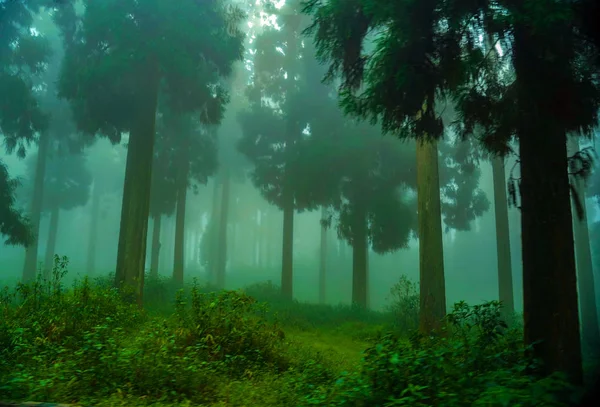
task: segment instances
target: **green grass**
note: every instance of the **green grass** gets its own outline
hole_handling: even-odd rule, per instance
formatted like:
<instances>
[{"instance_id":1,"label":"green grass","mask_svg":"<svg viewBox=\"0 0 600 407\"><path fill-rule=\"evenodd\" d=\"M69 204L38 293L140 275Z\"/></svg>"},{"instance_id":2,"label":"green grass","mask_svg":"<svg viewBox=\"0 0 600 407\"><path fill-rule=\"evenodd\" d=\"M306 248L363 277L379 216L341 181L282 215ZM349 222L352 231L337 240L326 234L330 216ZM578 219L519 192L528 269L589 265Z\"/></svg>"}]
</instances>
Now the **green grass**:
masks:
<instances>
[{"instance_id":1,"label":"green grass","mask_svg":"<svg viewBox=\"0 0 600 407\"><path fill-rule=\"evenodd\" d=\"M121 295L110 287L110 278L78 281L67 288L62 283L66 273L67 260L57 262L51 279L4 290L0 296L0 400L42 401L101 406L250 406L257 407L332 406L565 406L575 392L559 374L544 377L537 374L535 361L527 359L519 328L509 330L499 319L499 304L494 302L472 307L460 302L449 316L445 331L426 337L414 334L419 303L415 285L404 278L392 289L393 305L383 313L350 307L309 304L282 299L278 288L270 283L253 284L240 291L213 291L211 287L190 284L179 291L166 279L148 280L145 290L147 310L141 311L123 301Z\"/></svg>"}]
</instances>

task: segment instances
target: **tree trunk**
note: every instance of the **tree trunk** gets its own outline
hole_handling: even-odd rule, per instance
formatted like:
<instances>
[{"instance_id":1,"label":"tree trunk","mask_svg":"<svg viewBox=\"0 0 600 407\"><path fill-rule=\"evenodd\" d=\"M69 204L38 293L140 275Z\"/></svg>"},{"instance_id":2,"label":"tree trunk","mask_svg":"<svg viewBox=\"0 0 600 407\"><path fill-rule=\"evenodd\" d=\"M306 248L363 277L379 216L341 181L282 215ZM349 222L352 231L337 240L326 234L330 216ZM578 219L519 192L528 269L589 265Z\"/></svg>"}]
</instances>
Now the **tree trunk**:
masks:
<instances>
[{"instance_id":1,"label":"tree trunk","mask_svg":"<svg viewBox=\"0 0 600 407\"><path fill-rule=\"evenodd\" d=\"M223 289L225 286L226 271L227 251L227 231L229 210L230 182L230 177L228 168L224 168L223 170L221 202L219 227L218 234L217 259L216 280L216 284L219 289Z\"/></svg>"},{"instance_id":2,"label":"tree trunk","mask_svg":"<svg viewBox=\"0 0 600 407\"><path fill-rule=\"evenodd\" d=\"M323 224L327 217L327 211L325 205L321 209L321 225L320 248L320 253L319 276L319 304L326 304L326 284L327 262L327 252L328 248L327 246L328 230L327 226Z\"/></svg>"},{"instance_id":3,"label":"tree trunk","mask_svg":"<svg viewBox=\"0 0 600 407\"><path fill-rule=\"evenodd\" d=\"M579 298L579 304L581 316L581 335L587 349L593 350L600 349L600 333L598 323L598 316L596 302L595 285L588 227L585 194L586 191L584 181L575 177L572 182L581 203L583 211L583 216L580 220L574 210L573 225ZM573 155L579 151L579 144L577 139L573 137L569 137L568 142L568 150L569 155Z\"/></svg>"},{"instance_id":4,"label":"tree trunk","mask_svg":"<svg viewBox=\"0 0 600 407\"><path fill-rule=\"evenodd\" d=\"M293 195L289 192L283 192L286 194L283 211L283 227L282 250L282 263L281 286L281 291L284 298L291 300L293 299L293 249L294 227L294 204Z\"/></svg>"},{"instance_id":5,"label":"tree trunk","mask_svg":"<svg viewBox=\"0 0 600 407\"><path fill-rule=\"evenodd\" d=\"M101 193L97 182L95 182L93 189L90 220L90 226L87 256L87 267L86 267L88 276L93 276L95 271L96 253L97 247L98 229L99 213Z\"/></svg>"},{"instance_id":6,"label":"tree trunk","mask_svg":"<svg viewBox=\"0 0 600 407\"><path fill-rule=\"evenodd\" d=\"M352 291L352 304L363 308L367 308L368 294L367 295L368 287L368 256L367 233L366 214L362 211L358 211L355 215L355 230L353 231L354 239L352 246L352 268L353 272Z\"/></svg>"},{"instance_id":7,"label":"tree trunk","mask_svg":"<svg viewBox=\"0 0 600 407\"><path fill-rule=\"evenodd\" d=\"M260 228L258 211L257 209L255 217L256 216L253 226L254 231L253 242L253 267L258 269L260 258Z\"/></svg>"},{"instance_id":8,"label":"tree trunk","mask_svg":"<svg viewBox=\"0 0 600 407\"><path fill-rule=\"evenodd\" d=\"M30 212L30 221L31 231L33 235L33 239L30 245L26 248L25 259L22 276L22 281L26 283L34 280L36 275L37 259L39 240L40 221L43 203L44 185L47 158L51 139L50 133L46 132L40 133L38 152L35 175L34 187Z\"/></svg>"},{"instance_id":9,"label":"tree trunk","mask_svg":"<svg viewBox=\"0 0 600 407\"><path fill-rule=\"evenodd\" d=\"M514 28L513 63L515 69L518 110L517 134L520 148L523 276L524 316L524 337L526 344L533 345L533 354L544 363L542 368L547 372L559 370L565 372L574 383L581 383L583 378L578 309L577 284L567 159L566 134L553 119L550 113L562 104L563 87L568 86L563 77L554 75L569 69L562 60L555 61L551 70L548 66L546 54L550 49L554 53L569 52L558 44L552 44L542 41L524 24L517 24ZM554 49L554 45L562 49Z\"/></svg>"},{"instance_id":10,"label":"tree trunk","mask_svg":"<svg viewBox=\"0 0 600 407\"><path fill-rule=\"evenodd\" d=\"M44 278L49 278L53 269L54 263L54 257L55 253L59 218L60 210L58 206L54 206L51 210L50 215L50 219L48 232L48 236L45 255L44 268Z\"/></svg>"},{"instance_id":11,"label":"tree trunk","mask_svg":"<svg viewBox=\"0 0 600 407\"><path fill-rule=\"evenodd\" d=\"M218 178L214 177L213 197L212 201L211 218L209 222L209 228L206 233L208 233L210 238L209 245L210 249L208 255L207 263L208 281L216 285L218 248L218 237L219 229L218 227L219 223L218 221L220 216L219 203L219 185L220 183Z\"/></svg>"},{"instance_id":12,"label":"tree trunk","mask_svg":"<svg viewBox=\"0 0 600 407\"><path fill-rule=\"evenodd\" d=\"M183 287L184 269L184 259L185 215L187 191L187 186L189 167L189 159L184 154L180 163L181 166L178 181L176 217L174 251L174 259L173 278L176 284Z\"/></svg>"},{"instance_id":13,"label":"tree trunk","mask_svg":"<svg viewBox=\"0 0 600 407\"><path fill-rule=\"evenodd\" d=\"M154 61L149 61L148 65L140 70L140 75L145 75L143 88L138 90L138 104L129 137L122 205L116 270L115 277L115 285L126 297L132 291L133 297L139 306L143 305L144 270L146 253L146 243L148 224L151 181L155 128L155 120L157 104L159 79L158 64Z\"/></svg>"},{"instance_id":14,"label":"tree trunk","mask_svg":"<svg viewBox=\"0 0 600 407\"><path fill-rule=\"evenodd\" d=\"M353 248L352 265L353 274L352 287L352 304L363 308L367 308L367 263L368 259L367 252L367 220L365 211L363 207L355 205L352 250Z\"/></svg>"},{"instance_id":15,"label":"tree trunk","mask_svg":"<svg viewBox=\"0 0 600 407\"><path fill-rule=\"evenodd\" d=\"M506 322L510 322L514 313L514 304L512 270L508 213L508 207L505 172L504 158L496 157L492 159L495 218L496 231L498 286L499 286L499 300L503 303L502 316Z\"/></svg>"},{"instance_id":16,"label":"tree trunk","mask_svg":"<svg viewBox=\"0 0 600 407\"><path fill-rule=\"evenodd\" d=\"M417 141L417 181L418 203L419 264L420 274L420 306L419 327L422 333L427 333L441 327L441 322L446 314L446 305L441 216L437 141Z\"/></svg>"},{"instance_id":17,"label":"tree trunk","mask_svg":"<svg viewBox=\"0 0 600 407\"><path fill-rule=\"evenodd\" d=\"M159 272L158 273L161 242L161 231L162 215L158 215L153 218L153 226L152 241L151 256L150 277L154 278L158 278Z\"/></svg>"}]
</instances>

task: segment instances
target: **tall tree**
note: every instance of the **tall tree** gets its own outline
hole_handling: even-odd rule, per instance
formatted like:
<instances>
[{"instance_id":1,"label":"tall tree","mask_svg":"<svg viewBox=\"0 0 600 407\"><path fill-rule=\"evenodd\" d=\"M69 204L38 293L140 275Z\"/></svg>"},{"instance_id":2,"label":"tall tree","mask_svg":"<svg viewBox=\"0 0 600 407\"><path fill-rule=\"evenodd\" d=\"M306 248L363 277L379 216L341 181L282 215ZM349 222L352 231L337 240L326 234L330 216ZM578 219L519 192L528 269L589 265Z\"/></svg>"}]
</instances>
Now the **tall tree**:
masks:
<instances>
[{"instance_id":1,"label":"tall tree","mask_svg":"<svg viewBox=\"0 0 600 407\"><path fill-rule=\"evenodd\" d=\"M417 139L417 167L421 309L420 327L424 332L437 328L446 313L445 284L443 260L440 189L437 140L443 135L443 124L436 112L436 96L455 85L447 73L456 71L458 61L449 49L454 45L444 31L436 29L437 2L432 0L416 2L386 2L378 0L356 0L324 2L319 0L309 0L304 11L313 16L314 22L307 32L313 34L319 58L330 65L326 78L331 80L341 72L342 78L340 89L342 107L346 113L380 122L385 133L392 133L401 138ZM372 50L365 52L365 38L370 31L380 35ZM439 49L438 44L443 44L445 48Z\"/></svg>"},{"instance_id":2,"label":"tall tree","mask_svg":"<svg viewBox=\"0 0 600 407\"><path fill-rule=\"evenodd\" d=\"M175 112L171 112L163 114L163 130L168 136L164 138L171 143L165 147L171 150L170 163L173 169L176 203L176 223L174 249L173 280L182 286L184 275L184 246L187 192L190 188L197 194L199 185L207 183L208 177L216 171L217 165L217 157L215 133L203 126L199 121L188 115L182 115Z\"/></svg>"},{"instance_id":3,"label":"tall tree","mask_svg":"<svg viewBox=\"0 0 600 407\"><path fill-rule=\"evenodd\" d=\"M580 215L573 217L573 226L579 301L581 316L581 332L584 343L589 350L600 348L600 331L598 323L598 318L592 256L588 226L588 220L586 204L586 181L581 177L573 176L571 182L573 190L572 195L573 212ZM568 153L571 157L571 170L578 173L584 169L580 164L588 165L585 160L586 156L580 149L579 140L573 137L568 137Z\"/></svg>"},{"instance_id":4,"label":"tall tree","mask_svg":"<svg viewBox=\"0 0 600 407\"><path fill-rule=\"evenodd\" d=\"M236 27L243 17L238 9L223 1L213 0L200 2L192 0L139 2L132 0L109 0L101 2L84 0L85 9L82 21L75 32L72 44L68 47L60 83L62 96L70 100L79 128L89 134L100 134L117 142L125 131L129 133L128 150L115 281L116 287L133 289L138 304L142 305L142 298L155 126L159 90L163 92L171 108L180 112L207 112L212 121L218 122L226 96L219 84L221 78L230 74L233 62L241 58L243 33ZM206 103L210 98L216 103Z\"/></svg>"},{"instance_id":5,"label":"tall tree","mask_svg":"<svg viewBox=\"0 0 600 407\"><path fill-rule=\"evenodd\" d=\"M337 146L335 156L331 154L321 156L327 161L319 162L316 156L313 161L315 168L323 168L325 164L338 176L339 183L331 204L336 215L336 226L339 237L347 241L353 248L352 265L352 303L361 307L368 307L368 252L370 247L377 253L391 252L401 248L406 248L416 228L415 207L410 197L415 187L414 166L414 158L407 146L391 138L382 138L378 128L362 124L358 125L349 121L334 138L330 137L327 142Z\"/></svg>"},{"instance_id":6,"label":"tall tree","mask_svg":"<svg viewBox=\"0 0 600 407\"><path fill-rule=\"evenodd\" d=\"M578 2L557 2L549 0L528 0L519 2L499 0L493 2L464 4L460 9L446 10L446 14L457 24L465 24L472 29L463 31L462 54L479 61L478 69L473 69L469 85L462 90L459 107L465 122L464 135L471 134L476 123L484 128L484 140L491 151L502 154L514 136L519 142L520 177L518 182L521 213L525 341L533 346L535 355L544 361L543 371L563 370L576 382L581 381L582 375L575 258L574 252L567 152L567 133L589 133L597 123L600 94L597 78L598 45L588 41L584 34L587 28L577 17ZM481 32L490 33L494 43L500 43L505 51L504 61L491 61L474 40ZM472 19L471 15L482 15L482 19Z\"/></svg>"},{"instance_id":7,"label":"tall tree","mask_svg":"<svg viewBox=\"0 0 600 407\"><path fill-rule=\"evenodd\" d=\"M113 197L120 201L119 195L122 191L124 174L123 170L124 166L126 148L122 145L116 148L108 143L95 143L91 151L88 150L87 159L89 166L92 170L93 182L93 186L91 194L90 222L86 264L86 270L89 276L95 275L96 266L96 257L98 250L98 242L100 221L105 217L106 209Z\"/></svg>"},{"instance_id":8,"label":"tall tree","mask_svg":"<svg viewBox=\"0 0 600 407\"><path fill-rule=\"evenodd\" d=\"M43 0L28 2L1 2L0 7L0 29L2 33L0 40L0 135L3 139L6 151L9 155L16 151L19 157L24 157L27 145L36 140L47 128L48 120L40 105L38 91L33 89L43 81L42 77L50 60L51 49L49 40L34 30L36 15L44 4ZM0 220L0 234L6 237L8 243L29 246L29 250L37 253L37 238L38 230L34 227L39 224L39 218L31 217L29 222L15 206L14 193L17 181L11 178L4 163L0 159L0 182L4 186L0 203L2 210ZM35 276L25 275L26 280Z\"/></svg>"},{"instance_id":9,"label":"tall tree","mask_svg":"<svg viewBox=\"0 0 600 407\"><path fill-rule=\"evenodd\" d=\"M281 289L284 296L291 299L293 295L293 243L294 211L308 209L299 200L298 184L293 181L295 174L302 169L302 164L295 159L298 153L298 146L303 137L304 128L297 96L299 85L299 42L300 15L292 2L280 16L283 27L281 31L273 29L266 32L257 37L253 82L247 91L251 108L239 114L243 133L239 147L241 152L252 162L254 168L251 172L251 179L267 200L283 210L283 235ZM275 105L267 105L263 99L270 99ZM279 53L278 47L285 51Z\"/></svg>"}]
</instances>

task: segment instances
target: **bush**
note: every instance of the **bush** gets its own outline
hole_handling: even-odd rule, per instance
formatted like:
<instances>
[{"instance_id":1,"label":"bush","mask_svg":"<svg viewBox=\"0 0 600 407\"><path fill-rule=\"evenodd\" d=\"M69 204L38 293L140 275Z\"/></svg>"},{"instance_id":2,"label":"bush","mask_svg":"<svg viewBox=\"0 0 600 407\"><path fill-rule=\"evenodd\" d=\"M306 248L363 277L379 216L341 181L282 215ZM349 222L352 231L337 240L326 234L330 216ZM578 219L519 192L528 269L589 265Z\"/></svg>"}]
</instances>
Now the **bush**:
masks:
<instances>
[{"instance_id":1,"label":"bush","mask_svg":"<svg viewBox=\"0 0 600 407\"><path fill-rule=\"evenodd\" d=\"M402 275L399 280L390 290L390 294L388 298L389 304L385 310L392 314L394 327L399 333L408 334L418 328L420 303L418 287L418 283L413 282L407 276Z\"/></svg>"},{"instance_id":2,"label":"bush","mask_svg":"<svg viewBox=\"0 0 600 407\"><path fill-rule=\"evenodd\" d=\"M66 274L67 260L63 258L55 267L52 280L19 285L15 291L5 290L1 298L0 349L0 398L17 399L30 398L50 401L95 403L101 400L127 395L156 401L205 403L214 401L224 383L234 379L248 378L265 373L279 373L288 370L291 359L286 352L283 330L264 319L265 308L242 292L201 293L197 284L191 288L189 301L185 300L182 289L175 300L175 312L171 317L150 319L134 305L125 304L119 294L102 281L96 286L85 279L74 284L71 290L64 290L59 280Z\"/></svg>"},{"instance_id":3,"label":"bush","mask_svg":"<svg viewBox=\"0 0 600 407\"><path fill-rule=\"evenodd\" d=\"M392 316L389 312L380 312L350 305L333 305L305 303L285 298L281 295L280 288L270 282L258 283L244 288L244 292L260 301L265 302L269 305L270 314L268 317L279 321L287 327L291 327L302 330L306 330L318 328L336 329L345 324L380 325L391 326L393 321Z\"/></svg>"},{"instance_id":4,"label":"bush","mask_svg":"<svg viewBox=\"0 0 600 407\"><path fill-rule=\"evenodd\" d=\"M315 392L305 399L305 405L349 406L502 406L565 406L572 391L564 378L558 374L543 378L537 378L529 373L535 363L526 357L527 348L523 347L521 332L506 329L506 324L500 320L500 305L496 302L490 302L479 306L471 307L464 303L457 303L448 318L447 330L431 336L414 335L409 341L399 339L396 335L387 334L377 344L366 351L362 366L358 372L341 376L330 389Z\"/></svg>"}]
</instances>

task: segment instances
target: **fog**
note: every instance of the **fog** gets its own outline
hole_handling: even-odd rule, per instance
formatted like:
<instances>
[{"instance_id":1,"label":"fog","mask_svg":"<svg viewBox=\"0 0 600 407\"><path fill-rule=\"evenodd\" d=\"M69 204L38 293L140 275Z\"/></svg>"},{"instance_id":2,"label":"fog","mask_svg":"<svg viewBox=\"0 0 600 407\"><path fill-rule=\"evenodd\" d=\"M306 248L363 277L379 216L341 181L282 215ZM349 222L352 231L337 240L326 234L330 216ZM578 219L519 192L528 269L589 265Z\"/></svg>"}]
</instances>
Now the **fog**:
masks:
<instances>
[{"instance_id":1,"label":"fog","mask_svg":"<svg viewBox=\"0 0 600 407\"><path fill-rule=\"evenodd\" d=\"M221 124L217 130L217 154L220 161L242 168L240 176L231 180L227 225L226 287L236 289L252 283L270 280L280 285L281 275L283 213L280 208L268 202L254 185L249 174L253 170L236 145L243 132L237 117L247 104L242 88L253 68L246 55L246 63L237 63L231 83L234 90ZM127 150L127 135L116 145L106 139L89 137L81 150L93 180L84 204L70 209L61 209L54 253L69 258L69 276L100 276L115 272L120 227L121 207ZM481 160L478 164L481 171L479 186L490 202L490 206L482 215L471 221L469 231L446 230L443 237L446 284L446 300L449 306L459 300L475 303L498 298L498 281L492 173L489 161ZM303 301L318 302L318 282L321 240L321 210L297 212L294 217L293 260L294 298ZM218 168L215 174L211 174L205 184L199 183L187 193L185 215L184 278L187 282L195 278L202 282L208 281L206 260L201 248L214 208L215 178L220 173ZM378 254L370 247L368 256L369 306L379 310L386 305L390 289L403 274L415 281L419 280L418 240L412 235L407 248L395 249L392 253ZM328 229L326 299L329 304L350 303L352 287L352 249L346 240L339 238L334 227ZM37 155L37 144L31 143L27 146L25 159L1 150L0 159L7 165L10 175L21 180L18 198L20 208L27 213L31 206L31 189L24 186L32 185L35 165L31 158ZM519 209L512 207L509 212L510 246L516 311L522 310L520 227ZM0 245L0 282L10 286L21 278L25 253L24 247ZM161 247L158 273L168 278L173 275L175 222L175 214L164 215L160 237ZM43 211L39 231L38 262L43 263L49 240L50 218L48 211ZM92 232L93 214L92 191L100 185L108 185L100 195L97 230ZM56 42L56 31L47 15L41 17L36 31ZM593 230L600 218L596 201L588 197L587 203L589 228ZM149 219L146 255L146 270L150 269L153 219ZM277 21L264 13L247 28L269 26L265 21ZM513 166L515 158L510 156L506 164L506 177ZM259 34L260 30L253 33L250 42ZM89 256L95 256L91 268ZM76 134L75 125L71 122L72 132ZM591 245L597 248L598 242L592 240Z\"/></svg>"}]
</instances>

